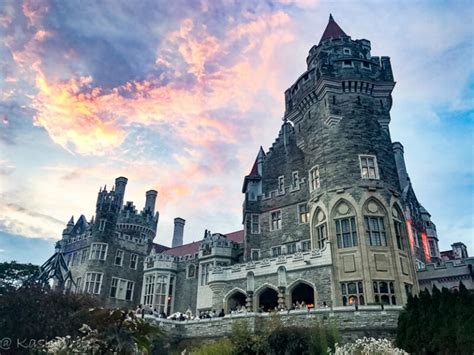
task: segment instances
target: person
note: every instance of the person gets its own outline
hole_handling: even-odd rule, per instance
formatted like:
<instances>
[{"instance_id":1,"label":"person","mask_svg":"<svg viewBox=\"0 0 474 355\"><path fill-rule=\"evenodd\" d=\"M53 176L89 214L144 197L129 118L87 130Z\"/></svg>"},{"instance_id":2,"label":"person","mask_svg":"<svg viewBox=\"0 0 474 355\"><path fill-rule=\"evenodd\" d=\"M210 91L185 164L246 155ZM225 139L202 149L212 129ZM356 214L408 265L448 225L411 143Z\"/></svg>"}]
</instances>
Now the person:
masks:
<instances>
[{"instance_id":1,"label":"person","mask_svg":"<svg viewBox=\"0 0 474 355\"><path fill-rule=\"evenodd\" d=\"M225 315L224 309L221 309L220 314L219 312L218 317L224 317Z\"/></svg>"},{"instance_id":2,"label":"person","mask_svg":"<svg viewBox=\"0 0 474 355\"><path fill-rule=\"evenodd\" d=\"M326 301L323 301L323 307L326 308L327 308L327 304Z\"/></svg>"}]
</instances>

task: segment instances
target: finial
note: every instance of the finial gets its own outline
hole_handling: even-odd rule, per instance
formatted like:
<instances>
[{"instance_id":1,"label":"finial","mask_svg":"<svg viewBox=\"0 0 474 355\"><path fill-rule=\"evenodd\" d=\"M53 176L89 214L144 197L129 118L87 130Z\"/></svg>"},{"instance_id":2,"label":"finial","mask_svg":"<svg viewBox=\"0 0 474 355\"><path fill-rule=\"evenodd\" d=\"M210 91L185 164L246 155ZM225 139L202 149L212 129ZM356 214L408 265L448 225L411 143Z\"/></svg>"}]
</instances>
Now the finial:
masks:
<instances>
[{"instance_id":1,"label":"finial","mask_svg":"<svg viewBox=\"0 0 474 355\"><path fill-rule=\"evenodd\" d=\"M334 20L332 15L330 12L329 21L333 20L331 21L335 21Z\"/></svg>"}]
</instances>

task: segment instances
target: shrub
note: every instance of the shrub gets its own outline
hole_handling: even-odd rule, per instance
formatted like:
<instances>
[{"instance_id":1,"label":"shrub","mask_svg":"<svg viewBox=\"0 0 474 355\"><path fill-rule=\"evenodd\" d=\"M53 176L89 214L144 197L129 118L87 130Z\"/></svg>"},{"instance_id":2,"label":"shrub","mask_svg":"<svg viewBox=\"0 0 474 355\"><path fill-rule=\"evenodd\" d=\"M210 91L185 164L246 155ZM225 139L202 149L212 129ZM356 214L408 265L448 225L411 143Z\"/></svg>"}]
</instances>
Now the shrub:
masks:
<instances>
[{"instance_id":1,"label":"shrub","mask_svg":"<svg viewBox=\"0 0 474 355\"><path fill-rule=\"evenodd\" d=\"M190 355L230 355L234 354L232 343L228 338L221 340L203 345L197 348L190 351Z\"/></svg>"}]
</instances>

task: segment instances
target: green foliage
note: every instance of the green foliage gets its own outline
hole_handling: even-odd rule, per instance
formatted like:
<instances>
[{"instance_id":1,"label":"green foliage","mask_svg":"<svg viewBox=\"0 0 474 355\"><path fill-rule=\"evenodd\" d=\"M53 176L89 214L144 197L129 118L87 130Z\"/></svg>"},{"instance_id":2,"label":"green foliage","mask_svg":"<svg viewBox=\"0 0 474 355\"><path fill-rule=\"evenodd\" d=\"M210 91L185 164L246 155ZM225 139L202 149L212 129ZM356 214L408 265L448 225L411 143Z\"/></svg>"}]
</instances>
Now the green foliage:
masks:
<instances>
[{"instance_id":1,"label":"green foliage","mask_svg":"<svg viewBox=\"0 0 474 355\"><path fill-rule=\"evenodd\" d=\"M27 264L17 263L14 261L6 262L0 263L0 295L4 294L10 290L14 290L27 285L34 282L40 274L39 267L31 264Z\"/></svg>"},{"instance_id":2,"label":"green foliage","mask_svg":"<svg viewBox=\"0 0 474 355\"><path fill-rule=\"evenodd\" d=\"M15 345L17 340L30 342L31 341L48 340L57 336L61 336L78 334L78 329L89 319L87 310L96 305L95 300L85 295L78 295L66 294L33 284L26 287L17 288L9 288L0 298L0 334L4 337L12 339L12 344Z\"/></svg>"},{"instance_id":3,"label":"green foliage","mask_svg":"<svg viewBox=\"0 0 474 355\"><path fill-rule=\"evenodd\" d=\"M410 353L417 354L426 354L430 353L443 354L465 354L474 352L474 294L470 293L461 282L459 290L451 291L445 288L441 290L434 288L431 295L428 291L421 291L419 296L409 297L408 301L398 320L396 344Z\"/></svg>"},{"instance_id":4,"label":"green foliage","mask_svg":"<svg viewBox=\"0 0 474 355\"><path fill-rule=\"evenodd\" d=\"M279 318L275 317L270 320L256 330L255 334L243 323L235 322L233 328L230 338L234 354L243 354L247 355L268 354L278 355L307 354L317 355L322 354L327 354L328 348L334 350L335 345L340 339L337 328L333 326L321 326L317 324L309 327L305 327L295 326L285 327Z\"/></svg>"},{"instance_id":5,"label":"green foliage","mask_svg":"<svg viewBox=\"0 0 474 355\"><path fill-rule=\"evenodd\" d=\"M232 343L229 339L226 338L215 342L205 344L195 349L191 350L190 355L233 355L234 353Z\"/></svg>"}]
</instances>

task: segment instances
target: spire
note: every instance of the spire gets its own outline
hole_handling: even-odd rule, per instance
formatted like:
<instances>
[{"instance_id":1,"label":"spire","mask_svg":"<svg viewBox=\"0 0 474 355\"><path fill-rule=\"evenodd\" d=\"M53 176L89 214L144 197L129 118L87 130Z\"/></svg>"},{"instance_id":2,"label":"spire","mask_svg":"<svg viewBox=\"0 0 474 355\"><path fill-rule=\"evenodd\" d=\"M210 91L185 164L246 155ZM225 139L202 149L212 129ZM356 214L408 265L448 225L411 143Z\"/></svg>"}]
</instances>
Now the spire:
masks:
<instances>
[{"instance_id":1,"label":"spire","mask_svg":"<svg viewBox=\"0 0 474 355\"><path fill-rule=\"evenodd\" d=\"M74 216L71 216L71 217L68 223L66 224L69 226L74 226Z\"/></svg>"},{"instance_id":2,"label":"spire","mask_svg":"<svg viewBox=\"0 0 474 355\"><path fill-rule=\"evenodd\" d=\"M257 164L258 158L257 158L254 163L252 168L248 176L251 177L255 177L259 176L258 172L258 168Z\"/></svg>"},{"instance_id":3,"label":"spire","mask_svg":"<svg viewBox=\"0 0 474 355\"><path fill-rule=\"evenodd\" d=\"M342 36L346 36L347 38L347 35L334 20L332 16L332 14L330 14L329 21L319 43L326 39L333 38L338 38Z\"/></svg>"}]
</instances>

